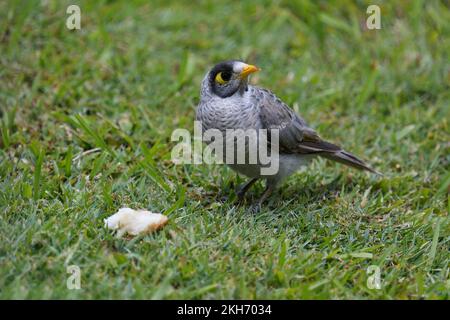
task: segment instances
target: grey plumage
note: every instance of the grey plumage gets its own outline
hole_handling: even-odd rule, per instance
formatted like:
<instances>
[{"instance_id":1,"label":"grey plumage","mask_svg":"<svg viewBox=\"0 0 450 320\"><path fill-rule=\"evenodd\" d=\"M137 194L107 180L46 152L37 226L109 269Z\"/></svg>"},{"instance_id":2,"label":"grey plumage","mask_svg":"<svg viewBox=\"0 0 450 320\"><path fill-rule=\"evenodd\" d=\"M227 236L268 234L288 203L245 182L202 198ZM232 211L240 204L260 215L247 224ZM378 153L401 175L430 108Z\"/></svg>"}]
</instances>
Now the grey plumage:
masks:
<instances>
[{"instance_id":1,"label":"grey plumage","mask_svg":"<svg viewBox=\"0 0 450 320\"><path fill-rule=\"evenodd\" d=\"M262 176L260 172L261 164L235 164L229 165L232 169L251 178L250 182L241 189L237 196L241 198L253 183L260 178L264 178L267 182L267 187L259 202L260 205L282 180L296 171L302 165L306 164L315 157L320 156L359 169L377 173L360 159L336 145L324 140L298 115L269 90L248 85L248 74L257 71L257 68L239 61L226 61L215 66L204 78L201 89L201 97L196 116L197 120L202 122L202 130L213 129L218 129L225 135L226 129L279 129L279 170L275 175ZM224 81L221 76L225 74L228 81ZM270 144L270 134L268 140Z\"/></svg>"}]
</instances>

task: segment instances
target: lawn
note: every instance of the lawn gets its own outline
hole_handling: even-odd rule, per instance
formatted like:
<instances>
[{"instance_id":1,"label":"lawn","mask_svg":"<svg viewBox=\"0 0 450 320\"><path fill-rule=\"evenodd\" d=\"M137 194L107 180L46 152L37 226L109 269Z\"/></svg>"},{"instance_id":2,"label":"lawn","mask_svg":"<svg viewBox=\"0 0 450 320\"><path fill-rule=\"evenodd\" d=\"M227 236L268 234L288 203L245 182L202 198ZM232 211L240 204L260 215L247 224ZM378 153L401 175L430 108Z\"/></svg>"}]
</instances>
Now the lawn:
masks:
<instances>
[{"instance_id":1,"label":"lawn","mask_svg":"<svg viewBox=\"0 0 450 320\"><path fill-rule=\"evenodd\" d=\"M65 298L266 299L450 299L450 220L449 216L450 152L450 10L445 1L233 1L220 2L119 1L0 1L0 298L61 299ZM271 90L302 115L325 138L335 142L364 159L385 175L378 177L320 159L288 179L257 215L248 208L264 188L259 184L249 193L247 205L235 206L233 189L245 180L226 167L218 165L174 165L171 160L171 132L178 127L192 130L202 77L216 62L238 58L263 68L250 81ZM126 206L168 214L170 223L160 232L131 239L116 237L103 226L103 219ZM381 30L368 30L365 23L369 3L381 6ZM81 9L81 30L66 29L67 5L78 4ZM79 266L81 289L68 289L68 266ZM376 274L382 279L378 286L371 285Z\"/></svg>"}]
</instances>

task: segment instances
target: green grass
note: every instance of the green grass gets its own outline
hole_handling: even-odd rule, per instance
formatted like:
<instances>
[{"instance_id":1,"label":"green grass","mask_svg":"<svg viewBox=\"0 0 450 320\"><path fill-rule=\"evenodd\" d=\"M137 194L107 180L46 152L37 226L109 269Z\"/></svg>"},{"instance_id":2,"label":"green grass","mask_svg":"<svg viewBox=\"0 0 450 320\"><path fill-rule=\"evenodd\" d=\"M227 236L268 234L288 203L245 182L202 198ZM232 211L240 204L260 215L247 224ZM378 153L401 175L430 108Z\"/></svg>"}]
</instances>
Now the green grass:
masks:
<instances>
[{"instance_id":1,"label":"green grass","mask_svg":"<svg viewBox=\"0 0 450 320\"><path fill-rule=\"evenodd\" d=\"M48 1L0 1L0 298L7 298L290 298L298 299L319 298L448 299L450 294L449 266L450 100L450 10L444 1L308 1L202 3L157 1ZM270 89L290 105L295 107L323 137L335 142L365 159L385 175L379 178L322 160L288 179L258 215L219 199L233 191L232 186L244 181L224 166L174 165L170 160L172 131L176 128L192 129L202 76L217 61L239 57L264 69L251 80ZM169 214L170 224L161 232L131 240L115 238L103 225L103 219L125 205ZM75 2L82 7L82 30L70 31L65 28L66 7ZM382 30L364 30L367 5L381 2ZM67 290L68 265L80 266L82 290ZM368 266L379 266L383 285L379 291L367 288ZM247 199L255 199L264 187L258 184Z\"/></svg>"}]
</instances>

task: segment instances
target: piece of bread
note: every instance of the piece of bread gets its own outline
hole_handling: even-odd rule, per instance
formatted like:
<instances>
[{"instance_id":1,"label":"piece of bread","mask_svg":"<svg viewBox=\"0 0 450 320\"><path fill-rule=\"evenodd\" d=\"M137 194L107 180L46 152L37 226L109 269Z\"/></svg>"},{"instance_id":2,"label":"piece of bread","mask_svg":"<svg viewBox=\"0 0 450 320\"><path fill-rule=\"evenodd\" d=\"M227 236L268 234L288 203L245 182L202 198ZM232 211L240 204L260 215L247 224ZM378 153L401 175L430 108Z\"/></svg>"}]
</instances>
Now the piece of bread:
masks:
<instances>
[{"instance_id":1,"label":"piece of bread","mask_svg":"<svg viewBox=\"0 0 450 320\"><path fill-rule=\"evenodd\" d=\"M117 213L104 220L105 226L109 229L117 231L117 236L120 237L125 234L128 234L133 236L151 233L160 229L166 225L169 219L165 215L144 210L134 210L130 208L121 208Z\"/></svg>"}]
</instances>

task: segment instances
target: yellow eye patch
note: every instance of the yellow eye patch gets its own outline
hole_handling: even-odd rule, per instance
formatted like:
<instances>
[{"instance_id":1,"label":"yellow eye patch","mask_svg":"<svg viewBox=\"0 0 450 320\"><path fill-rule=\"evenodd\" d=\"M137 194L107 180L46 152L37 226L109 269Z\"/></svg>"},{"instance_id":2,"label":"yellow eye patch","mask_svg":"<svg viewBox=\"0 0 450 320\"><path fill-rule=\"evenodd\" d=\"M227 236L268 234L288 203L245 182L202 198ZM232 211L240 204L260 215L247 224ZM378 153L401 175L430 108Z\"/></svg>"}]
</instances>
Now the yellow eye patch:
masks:
<instances>
[{"instance_id":1,"label":"yellow eye patch","mask_svg":"<svg viewBox=\"0 0 450 320\"><path fill-rule=\"evenodd\" d=\"M215 80L216 82L220 84L224 84L228 82L230 80L224 80L222 76L222 72L220 72L216 75Z\"/></svg>"}]
</instances>

